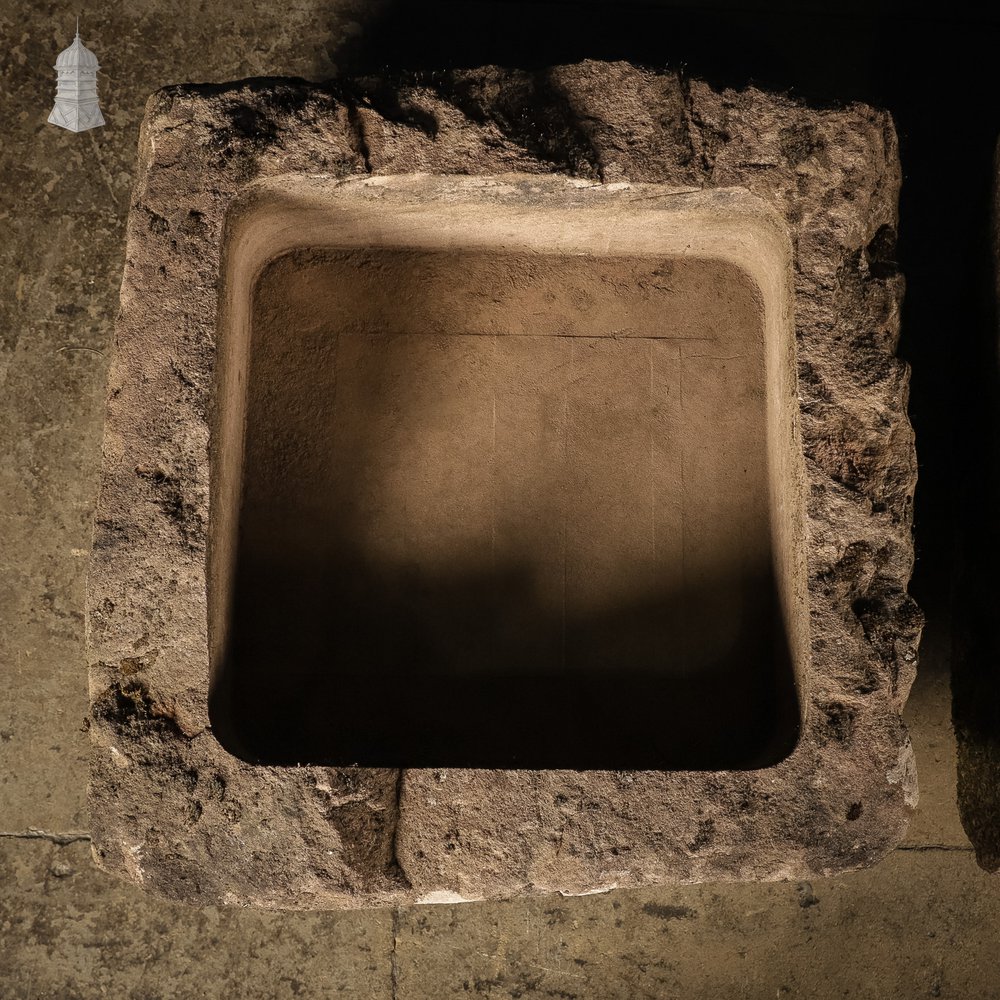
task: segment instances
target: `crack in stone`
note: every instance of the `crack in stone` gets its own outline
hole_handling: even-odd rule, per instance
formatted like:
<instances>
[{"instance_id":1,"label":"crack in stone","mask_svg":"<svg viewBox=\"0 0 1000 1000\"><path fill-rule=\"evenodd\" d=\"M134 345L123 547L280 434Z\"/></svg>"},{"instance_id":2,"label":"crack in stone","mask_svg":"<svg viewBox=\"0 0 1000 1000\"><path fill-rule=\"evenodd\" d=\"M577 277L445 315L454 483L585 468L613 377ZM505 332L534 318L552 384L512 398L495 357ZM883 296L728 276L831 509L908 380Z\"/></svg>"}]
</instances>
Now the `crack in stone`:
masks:
<instances>
[{"instance_id":1,"label":"crack in stone","mask_svg":"<svg viewBox=\"0 0 1000 1000\"><path fill-rule=\"evenodd\" d=\"M91 841L91 835L86 832L74 832L58 833L46 831L38 828L30 827L23 831L0 831L0 838L13 839L22 839L45 840L61 846L65 846L76 842Z\"/></svg>"},{"instance_id":2,"label":"crack in stone","mask_svg":"<svg viewBox=\"0 0 1000 1000\"><path fill-rule=\"evenodd\" d=\"M393 820L393 826L390 849L390 870L394 870L403 880L407 886L411 885L410 880L398 857L398 840L401 815L401 802L403 791L403 783L406 769L400 768L397 773L394 800L395 810Z\"/></svg>"},{"instance_id":3,"label":"crack in stone","mask_svg":"<svg viewBox=\"0 0 1000 1000\"><path fill-rule=\"evenodd\" d=\"M692 163L699 162L701 168L699 172L703 179L712 175L714 164L707 151L704 133L704 124L695 107L694 97L691 86L692 81L682 69L676 74L680 85L682 98L682 117L685 128L687 142Z\"/></svg>"},{"instance_id":4,"label":"crack in stone","mask_svg":"<svg viewBox=\"0 0 1000 1000\"><path fill-rule=\"evenodd\" d=\"M392 913L392 942L390 958L390 976L391 996L392 1000L397 1000L398 992L398 979L399 975L398 964L397 948L400 920L400 916L399 907L394 907Z\"/></svg>"},{"instance_id":5,"label":"crack in stone","mask_svg":"<svg viewBox=\"0 0 1000 1000\"><path fill-rule=\"evenodd\" d=\"M370 157L370 148L368 142L363 120L360 115L358 102L354 100L345 100L348 121L357 153L362 157L366 173L371 174L373 173Z\"/></svg>"},{"instance_id":6,"label":"crack in stone","mask_svg":"<svg viewBox=\"0 0 1000 1000\"><path fill-rule=\"evenodd\" d=\"M896 848L897 851L906 852L928 852L932 851L949 852L960 852L971 853L975 849L970 845L924 844L926 845L901 845Z\"/></svg>"}]
</instances>

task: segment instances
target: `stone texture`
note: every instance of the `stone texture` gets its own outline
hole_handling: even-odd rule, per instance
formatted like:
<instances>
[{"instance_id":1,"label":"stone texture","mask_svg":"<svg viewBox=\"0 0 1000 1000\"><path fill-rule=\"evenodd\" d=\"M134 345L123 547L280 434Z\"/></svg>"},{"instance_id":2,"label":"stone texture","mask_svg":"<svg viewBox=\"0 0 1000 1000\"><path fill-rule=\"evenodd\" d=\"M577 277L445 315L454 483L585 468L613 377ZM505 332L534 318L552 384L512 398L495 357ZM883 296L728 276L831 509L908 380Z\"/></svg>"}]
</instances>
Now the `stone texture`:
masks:
<instances>
[{"instance_id":1,"label":"stone texture","mask_svg":"<svg viewBox=\"0 0 1000 1000\"><path fill-rule=\"evenodd\" d=\"M0 875L5 889L0 900L0 979L3 997L13 1000L71 1000L102 996L180 1000L236 996L274 1000L330 997L389 998L392 994L392 915L386 911L282 914L168 904L104 874L93 867L87 843L60 846L44 841L20 842L0 841Z\"/></svg>"},{"instance_id":2,"label":"stone texture","mask_svg":"<svg viewBox=\"0 0 1000 1000\"><path fill-rule=\"evenodd\" d=\"M680 886L624 891L575 899L544 898L465 905L403 909L395 933L397 996L562 998L759 997L966 997L995 995L996 982L980 963L999 947L1000 895L966 850L936 856L944 879L939 887L927 886L922 876L923 853L899 850L873 870L838 879L768 885ZM914 888L923 893L920 905L912 908L904 900ZM835 933L838 949L824 947Z\"/></svg>"},{"instance_id":3,"label":"stone texture","mask_svg":"<svg viewBox=\"0 0 1000 1000\"><path fill-rule=\"evenodd\" d=\"M916 796L912 751L899 717L913 679L921 618L905 591L912 564L910 530L915 464L906 406L907 370L895 356L902 280L893 263L899 172L895 135L888 115L863 106L816 110L756 90L716 92L703 84L619 64L584 63L537 73L485 69L316 87L273 81L165 89L149 101L129 222L117 359L111 375L102 495L97 514L88 615L93 717L92 796L98 863L169 897L302 907L394 902L439 890L491 896L655 881L805 877L870 865L900 840ZM207 419L213 373L212 333L224 207L250 181L287 172L324 172L338 177L415 170L435 172L567 174L600 182L630 180L699 187L743 187L770 204L786 219L793 242L803 444L809 477L810 587L813 664L808 678L805 734L795 754L774 770L741 773L405 772L402 800L386 795L386 775L323 768L255 769L223 753L208 728L204 558L208 517ZM643 802L650 838L637 844L626 816L629 802ZM450 802L438 803L436 787L451 780ZM361 857L351 845L375 844ZM138 391L154 405L135 406Z\"/></svg>"}]
</instances>

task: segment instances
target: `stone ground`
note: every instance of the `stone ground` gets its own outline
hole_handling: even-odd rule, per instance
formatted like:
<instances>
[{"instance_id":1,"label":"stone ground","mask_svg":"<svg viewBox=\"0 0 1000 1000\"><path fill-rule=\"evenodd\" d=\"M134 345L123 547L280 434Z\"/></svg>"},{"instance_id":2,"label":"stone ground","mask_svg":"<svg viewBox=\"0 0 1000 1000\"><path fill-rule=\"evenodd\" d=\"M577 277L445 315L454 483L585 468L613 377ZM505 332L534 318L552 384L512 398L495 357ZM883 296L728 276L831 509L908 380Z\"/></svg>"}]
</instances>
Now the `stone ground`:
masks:
<instances>
[{"instance_id":1,"label":"stone ground","mask_svg":"<svg viewBox=\"0 0 1000 1000\"><path fill-rule=\"evenodd\" d=\"M384 5L354 0L290 0L269 10L249 0L94 2L83 14L82 35L103 61L99 82L107 128L77 135L45 124L54 88L53 58L72 38L71 15L53 3L0 1L0 453L0 976L0 1000L128 998L444 997L474 995L521 998L648 997L1000 997L1000 878L979 870L957 814L946 616L930 608L919 676L907 713L917 753L923 797L904 845L872 871L805 884L674 887L593 896L350 913L284 914L187 907L160 902L93 869L87 840L86 683L82 629L84 574L97 475L104 386L123 260L123 237L138 130L146 95L167 82L229 80L258 74L328 78Z\"/></svg>"}]
</instances>

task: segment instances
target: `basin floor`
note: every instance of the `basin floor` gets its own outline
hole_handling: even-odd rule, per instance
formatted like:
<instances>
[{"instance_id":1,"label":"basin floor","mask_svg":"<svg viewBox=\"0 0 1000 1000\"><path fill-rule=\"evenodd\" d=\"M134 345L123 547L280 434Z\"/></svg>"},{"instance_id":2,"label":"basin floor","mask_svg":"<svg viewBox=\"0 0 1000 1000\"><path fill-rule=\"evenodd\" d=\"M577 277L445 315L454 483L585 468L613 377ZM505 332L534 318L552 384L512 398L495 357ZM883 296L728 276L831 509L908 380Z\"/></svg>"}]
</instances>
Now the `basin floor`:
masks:
<instances>
[{"instance_id":1,"label":"basin floor","mask_svg":"<svg viewBox=\"0 0 1000 1000\"><path fill-rule=\"evenodd\" d=\"M712 260L538 255L378 248L298 251L271 263L256 285L249 369L243 499L236 559L234 611L223 677L228 727L241 754L258 761L410 766L653 769L752 767L772 762L791 750L797 731L797 701L773 572L766 455L762 316L758 293L740 270Z\"/></svg>"}]
</instances>

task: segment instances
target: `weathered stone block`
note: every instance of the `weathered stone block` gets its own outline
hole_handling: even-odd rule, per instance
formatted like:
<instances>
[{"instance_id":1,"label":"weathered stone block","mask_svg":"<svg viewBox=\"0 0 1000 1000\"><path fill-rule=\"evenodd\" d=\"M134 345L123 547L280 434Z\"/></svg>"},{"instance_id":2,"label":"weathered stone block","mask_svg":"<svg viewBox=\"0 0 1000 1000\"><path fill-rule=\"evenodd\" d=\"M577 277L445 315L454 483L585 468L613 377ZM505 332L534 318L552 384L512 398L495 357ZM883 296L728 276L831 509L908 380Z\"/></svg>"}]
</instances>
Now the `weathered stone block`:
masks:
<instances>
[{"instance_id":1,"label":"weathered stone block","mask_svg":"<svg viewBox=\"0 0 1000 1000\"><path fill-rule=\"evenodd\" d=\"M494 69L316 86L279 80L168 88L149 99L132 206L90 579L88 631L93 717L92 804L97 861L171 898L305 909L598 889L655 882L802 877L869 865L900 839L917 793L911 751L899 717L913 676L921 618L907 595L915 457L905 409L907 370L894 356L902 281L891 261L900 170L888 115L859 105L821 112L755 89L735 94L623 64L585 63L536 74Z\"/></svg>"}]
</instances>

